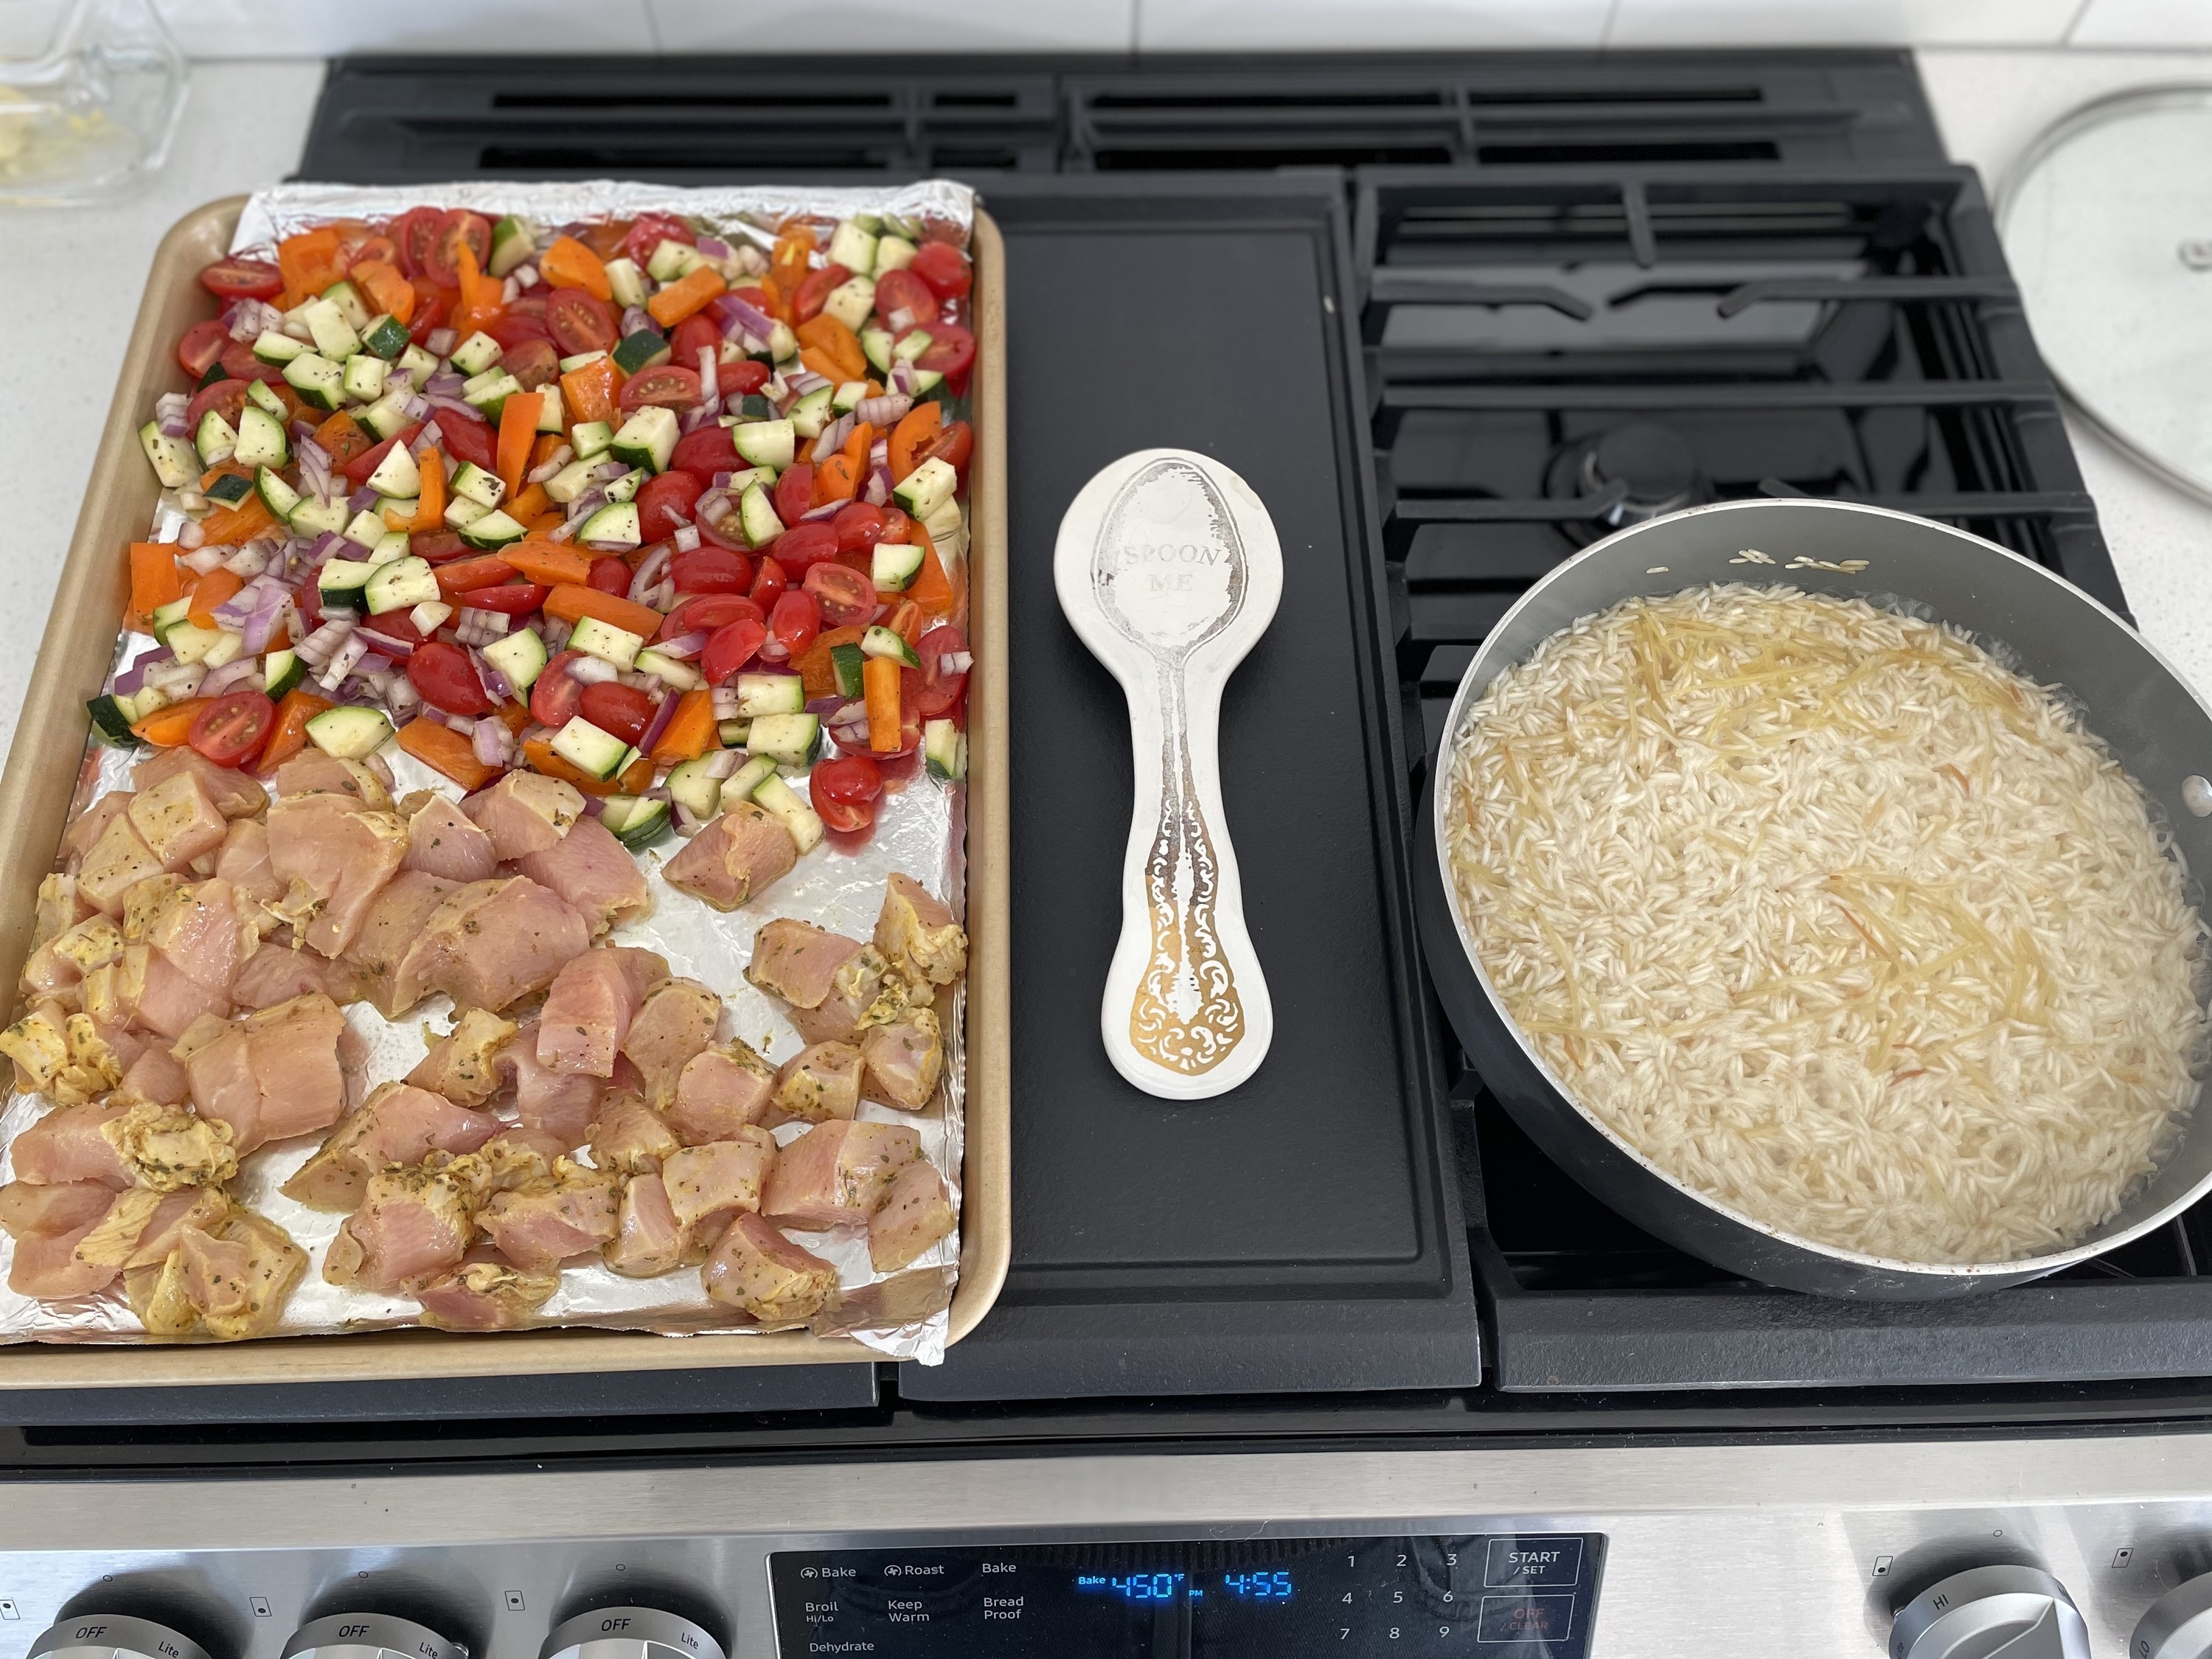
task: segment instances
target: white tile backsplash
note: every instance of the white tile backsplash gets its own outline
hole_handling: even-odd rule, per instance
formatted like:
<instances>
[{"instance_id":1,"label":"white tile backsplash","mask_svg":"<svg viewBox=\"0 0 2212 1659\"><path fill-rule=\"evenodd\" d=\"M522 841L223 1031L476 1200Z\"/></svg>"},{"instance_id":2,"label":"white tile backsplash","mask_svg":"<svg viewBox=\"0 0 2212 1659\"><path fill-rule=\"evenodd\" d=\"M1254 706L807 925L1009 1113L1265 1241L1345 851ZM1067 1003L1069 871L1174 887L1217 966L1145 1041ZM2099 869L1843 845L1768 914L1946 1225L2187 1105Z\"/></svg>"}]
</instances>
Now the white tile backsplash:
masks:
<instances>
[{"instance_id":1,"label":"white tile backsplash","mask_svg":"<svg viewBox=\"0 0 2212 1659\"><path fill-rule=\"evenodd\" d=\"M793 6L786 0L644 0L652 11L663 51L760 52L795 53L917 52L1127 52L1133 41L1133 0L957 0L955 4L929 4L919 0L851 0L829 6Z\"/></svg>"},{"instance_id":2,"label":"white tile backsplash","mask_svg":"<svg viewBox=\"0 0 2212 1659\"><path fill-rule=\"evenodd\" d=\"M378 0L372 5L337 4L326 0L155 0L167 22L188 56L212 58L319 57L350 52L651 52L657 47L646 0Z\"/></svg>"},{"instance_id":3,"label":"white tile backsplash","mask_svg":"<svg viewBox=\"0 0 2212 1659\"><path fill-rule=\"evenodd\" d=\"M1622 47L1959 44L2059 46L2081 0L1618 0L1607 44Z\"/></svg>"},{"instance_id":4,"label":"white tile backsplash","mask_svg":"<svg viewBox=\"0 0 2212 1659\"><path fill-rule=\"evenodd\" d=\"M2089 0L2069 38L2069 45L2093 48L2160 46L2212 46L2212 0Z\"/></svg>"},{"instance_id":5,"label":"white tile backsplash","mask_svg":"<svg viewBox=\"0 0 2212 1659\"><path fill-rule=\"evenodd\" d=\"M1601 45L1613 0L1136 0L1138 48L1162 52L1268 50L1393 51L1427 49L1596 48Z\"/></svg>"}]
</instances>

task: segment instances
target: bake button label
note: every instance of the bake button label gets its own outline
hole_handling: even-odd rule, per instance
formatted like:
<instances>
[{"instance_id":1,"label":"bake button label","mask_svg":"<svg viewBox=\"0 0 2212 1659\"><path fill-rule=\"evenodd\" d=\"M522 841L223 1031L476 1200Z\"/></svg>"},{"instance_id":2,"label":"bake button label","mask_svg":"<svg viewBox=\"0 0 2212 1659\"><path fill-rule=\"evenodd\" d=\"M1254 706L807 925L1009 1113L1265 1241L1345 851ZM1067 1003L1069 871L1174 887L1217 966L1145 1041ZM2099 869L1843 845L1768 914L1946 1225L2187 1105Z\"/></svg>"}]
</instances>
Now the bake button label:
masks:
<instances>
[{"instance_id":1,"label":"bake button label","mask_svg":"<svg viewBox=\"0 0 2212 1659\"><path fill-rule=\"evenodd\" d=\"M1488 1540L1485 1578L1485 1588L1546 1587L1571 1588L1578 1583L1584 1541L1579 1535L1503 1537Z\"/></svg>"}]
</instances>

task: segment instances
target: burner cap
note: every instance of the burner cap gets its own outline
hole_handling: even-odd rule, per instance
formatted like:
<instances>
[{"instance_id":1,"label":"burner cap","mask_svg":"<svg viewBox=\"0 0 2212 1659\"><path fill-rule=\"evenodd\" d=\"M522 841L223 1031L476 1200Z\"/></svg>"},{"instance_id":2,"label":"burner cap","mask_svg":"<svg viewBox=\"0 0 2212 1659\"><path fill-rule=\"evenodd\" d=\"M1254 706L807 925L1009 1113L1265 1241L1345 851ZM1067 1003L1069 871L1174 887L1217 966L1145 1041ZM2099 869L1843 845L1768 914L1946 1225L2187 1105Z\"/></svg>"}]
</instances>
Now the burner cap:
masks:
<instances>
[{"instance_id":1,"label":"burner cap","mask_svg":"<svg viewBox=\"0 0 2212 1659\"><path fill-rule=\"evenodd\" d=\"M1598 440L1590 461L1596 482L1601 484L1618 482L1626 485L1628 502L1646 505L1670 504L1686 495L1698 481L1695 458L1687 443L1673 429L1650 422L1624 422L1606 431Z\"/></svg>"}]
</instances>

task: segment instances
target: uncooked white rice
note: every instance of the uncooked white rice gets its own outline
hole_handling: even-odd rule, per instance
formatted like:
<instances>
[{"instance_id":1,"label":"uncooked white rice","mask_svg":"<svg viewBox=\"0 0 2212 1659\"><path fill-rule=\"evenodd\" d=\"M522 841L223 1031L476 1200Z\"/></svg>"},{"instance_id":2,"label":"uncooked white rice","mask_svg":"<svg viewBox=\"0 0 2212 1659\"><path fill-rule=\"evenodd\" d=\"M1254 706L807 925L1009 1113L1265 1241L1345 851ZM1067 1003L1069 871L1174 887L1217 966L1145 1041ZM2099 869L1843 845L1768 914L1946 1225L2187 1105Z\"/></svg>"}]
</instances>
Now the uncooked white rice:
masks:
<instances>
[{"instance_id":1,"label":"uncooked white rice","mask_svg":"<svg viewBox=\"0 0 2212 1659\"><path fill-rule=\"evenodd\" d=\"M1959 632L1856 601L1735 583L1617 605L1554 635L1493 682L1455 735L1446 821L1458 899L1485 968L1514 1018L1579 1100L1623 1139L1686 1185L1795 1237L1888 1258L1946 1263L2002 1261L2063 1249L2108 1217L2160 1156L2194 1098L2207 1024L2197 992L2204 925L2184 891L2187 874L2135 783L2053 693L2008 671Z\"/></svg>"}]
</instances>

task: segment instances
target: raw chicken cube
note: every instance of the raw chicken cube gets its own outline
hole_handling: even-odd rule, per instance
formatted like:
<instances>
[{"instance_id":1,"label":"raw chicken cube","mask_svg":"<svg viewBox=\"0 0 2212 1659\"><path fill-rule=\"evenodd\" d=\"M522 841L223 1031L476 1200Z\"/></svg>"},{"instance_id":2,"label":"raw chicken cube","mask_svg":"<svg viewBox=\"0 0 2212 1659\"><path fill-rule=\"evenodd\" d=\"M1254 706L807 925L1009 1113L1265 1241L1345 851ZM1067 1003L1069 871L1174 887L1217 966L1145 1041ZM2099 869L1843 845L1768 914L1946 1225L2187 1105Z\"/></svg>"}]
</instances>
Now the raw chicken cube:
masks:
<instances>
[{"instance_id":1,"label":"raw chicken cube","mask_svg":"<svg viewBox=\"0 0 2212 1659\"><path fill-rule=\"evenodd\" d=\"M9 1149L14 1174L21 1182L56 1185L93 1182L116 1190L134 1183L132 1173L124 1163L113 1142L102 1132L106 1125L120 1121L131 1109L127 1103L112 1101L90 1101L55 1108L15 1134Z\"/></svg>"},{"instance_id":2,"label":"raw chicken cube","mask_svg":"<svg viewBox=\"0 0 2212 1659\"><path fill-rule=\"evenodd\" d=\"M758 1212L763 1187L778 1153L775 1141L765 1130L747 1127L732 1139L673 1152L665 1158L660 1170L672 1212L688 1240L702 1243L739 1212Z\"/></svg>"},{"instance_id":3,"label":"raw chicken cube","mask_svg":"<svg viewBox=\"0 0 2212 1659\"><path fill-rule=\"evenodd\" d=\"M909 876L896 872L888 878L884 903L873 934L874 945L908 982L918 1001L927 1001L932 986L950 986L958 980L966 969L968 939L948 908Z\"/></svg>"},{"instance_id":4,"label":"raw chicken cube","mask_svg":"<svg viewBox=\"0 0 2212 1659\"><path fill-rule=\"evenodd\" d=\"M321 793L280 798L270 808L268 817L271 870L287 888L275 909L298 927L304 944L327 957L337 957L356 942L374 902L398 867L409 848L406 825L392 812L367 809L349 794Z\"/></svg>"},{"instance_id":5,"label":"raw chicken cube","mask_svg":"<svg viewBox=\"0 0 2212 1659\"><path fill-rule=\"evenodd\" d=\"M233 1003L248 1009L265 1009L301 996L319 993L340 1004L358 1000L364 976L349 959L329 960L294 943L287 944L268 939L245 959L228 990Z\"/></svg>"},{"instance_id":6,"label":"raw chicken cube","mask_svg":"<svg viewBox=\"0 0 2212 1659\"><path fill-rule=\"evenodd\" d=\"M423 872L404 870L386 884L371 906L346 958L364 979L366 995L388 1018L394 1018L429 993L421 976L422 941L430 920L451 896L482 890L487 894L495 883L458 884ZM403 998L398 982L402 965L412 957L418 963Z\"/></svg>"},{"instance_id":7,"label":"raw chicken cube","mask_svg":"<svg viewBox=\"0 0 2212 1659\"><path fill-rule=\"evenodd\" d=\"M830 1305L838 1291L838 1269L792 1242L759 1215L745 1212L724 1231L702 1270L702 1282L710 1298L750 1314L764 1326L779 1327L801 1323Z\"/></svg>"},{"instance_id":8,"label":"raw chicken cube","mask_svg":"<svg viewBox=\"0 0 2212 1659\"><path fill-rule=\"evenodd\" d=\"M863 1066L862 1050L848 1042L830 1042L810 1045L781 1066L773 1103L789 1117L813 1122L854 1118L858 1108Z\"/></svg>"},{"instance_id":9,"label":"raw chicken cube","mask_svg":"<svg viewBox=\"0 0 2212 1659\"><path fill-rule=\"evenodd\" d=\"M511 1262L526 1270L548 1269L574 1255L598 1249L617 1236L617 1176L611 1171L585 1168L563 1157L556 1163L551 1178L496 1194L478 1216L478 1224Z\"/></svg>"},{"instance_id":10,"label":"raw chicken cube","mask_svg":"<svg viewBox=\"0 0 2212 1659\"><path fill-rule=\"evenodd\" d=\"M512 861L557 846L584 816L584 796L570 783L528 770L509 771L495 784L465 799L462 808L492 840L499 860Z\"/></svg>"},{"instance_id":11,"label":"raw chicken cube","mask_svg":"<svg viewBox=\"0 0 2212 1659\"><path fill-rule=\"evenodd\" d=\"M901 1167L921 1157L920 1133L910 1126L833 1120L816 1126L780 1149L763 1194L762 1212L776 1224L811 1231L865 1226Z\"/></svg>"},{"instance_id":12,"label":"raw chicken cube","mask_svg":"<svg viewBox=\"0 0 2212 1659\"><path fill-rule=\"evenodd\" d=\"M433 1151L457 1154L476 1152L501 1127L497 1118L456 1104L442 1096L405 1083L385 1083L374 1091L362 1106L342 1121L320 1147L280 1188L286 1195L312 1208L349 1212L363 1201L370 1176L391 1165L422 1163Z\"/></svg>"},{"instance_id":13,"label":"raw chicken cube","mask_svg":"<svg viewBox=\"0 0 2212 1659\"><path fill-rule=\"evenodd\" d=\"M594 937L626 919L643 915L651 906L647 881L634 856L597 818L587 817L578 819L561 840L550 848L521 855L515 862L520 872L559 895L587 924Z\"/></svg>"},{"instance_id":14,"label":"raw chicken cube","mask_svg":"<svg viewBox=\"0 0 2212 1659\"><path fill-rule=\"evenodd\" d=\"M179 887L149 920L143 936L146 943L166 957L173 965L201 985L226 996L247 957L257 950L260 940L255 930L244 921L235 889L220 878Z\"/></svg>"},{"instance_id":15,"label":"raw chicken cube","mask_svg":"<svg viewBox=\"0 0 2212 1659\"><path fill-rule=\"evenodd\" d=\"M310 994L255 1013L185 1058L194 1103L201 1115L228 1123L240 1157L268 1142L329 1128L345 1109L345 1079L339 1044L346 1029L343 1014L327 996Z\"/></svg>"},{"instance_id":16,"label":"raw chicken cube","mask_svg":"<svg viewBox=\"0 0 2212 1659\"><path fill-rule=\"evenodd\" d=\"M119 1162L138 1186L163 1193L190 1188L215 1186L231 1180L238 1171L238 1157L228 1125L201 1116L180 1105L141 1101L130 1103L123 1114L103 1123L99 1133L114 1148Z\"/></svg>"},{"instance_id":17,"label":"raw chicken cube","mask_svg":"<svg viewBox=\"0 0 2212 1659\"><path fill-rule=\"evenodd\" d=\"M265 823L258 818L239 818L230 823L217 862L216 874L257 905L268 908L280 901L285 890L284 883L278 879L270 862L268 830Z\"/></svg>"},{"instance_id":18,"label":"raw chicken cube","mask_svg":"<svg viewBox=\"0 0 2212 1659\"><path fill-rule=\"evenodd\" d=\"M703 1052L687 1062L679 1075L675 1099L665 1115L670 1127L686 1145L698 1145L732 1139L739 1128L758 1122L768 1108L776 1084L776 1070L742 1040L736 1039Z\"/></svg>"},{"instance_id":19,"label":"raw chicken cube","mask_svg":"<svg viewBox=\"0 0 2212 1659\"><path fill-rule=\"evenodd\" d=\"M450 1275L420 1288L415 1294L422 1305L422 1322L434 1328L476 1332L519 1329L532 1322L532 1317L560 1288L559 1271L526 1271L504 1260L495 1249L479 1244Z\"/></svg>"},{"instance_id":20,"label":"raw chicken cube","mask_svg":"<svg viewBox=\"0 0 2212 1659\"><path fill-rule=\"evenodd\" d=\"M76 1248L99 1228L101 1218L97 1216L65 1233L35 1233L18 1238L14 1244L8 1284L18 1294L45 1299L61 1299L91 1295L105 1288L118 1277L118 1268L106 1263L78 1260Z\"/></svg>"},{"instance_id":21,"label":"raw chicken cube","mask_svg":"<svg viewBox=\"0 0 2212 1659\"><path fill-rule=\"evenodd\" d=\"M222 847L228 823L196 775L181 770L150 788L137 792L128 810L129 819L145 844L166 870L180 870L196 858Z\"/></svg>"},{"instance_id":22,"label":"raw chicken cube","mask_svg":"<svg viewBox=\"0 0 2212 1659\"><path fill-rule=\"evenodd\" d=\"M113 1187L94 1180L50 1184L18 1180L0 1187L0 1230L16 1240L36 1236L52 1237L76 1231L105 1218L118 1195Z\"/></svg>"},{"instance_id":23,"label":"raw chicken cube","mask_svg":"<svg viewBox=\"0 0 2212 1659\"><path fill-rule=\"evenodd\" d=\"M191 1099L188 1073L168 1049L155 1044L141 1054L124 1073L117 1091L117 1099L130 1103L146 1102L166 1105L184 1105Z\"/></svg>"},{"instance_id":24,"label":"raw chicken cube","mask_svg":"<svg viewBox=\"0 0 2212 1659\"><path fill-rule=\"evenodd\" d=\"M268 805L268 793L257 780L234 769L216 764L185 744L160 750L133 766L133 788L149 793L174 777L185 775L195 778L227 820L242 820L258 816Z\"/></svg>"},{"instance_id":25,"label":"raw chicken cube","mask_svg":"<svg viewBox=\"0 0 2212 1659\"><path fill-rule=\"evenodd\" d=\"M656 1170L634 1175L625 1183L618 1212L617 1237L604 1247L602 1256L611 1271L630 1277L652 1278L682 1265L684 1249L683 1231L673 1213L662 1174Z\"/></svg>"},{"instance_id":26,"label":"raw chicken cube","mask_svg":"<svg viewBox=\"0 0 2212 1659\"><path fill-rule=\"evenodd\" d=\"M556 1072L586 1073L605 1079L612 1076L616 1060L648 988L667 976L667 962L653 951L625 947L605 947L577 956L561 969L553 981L539 1020L537 1054L539 1063Z\"/></svg>"},{"instance_id":27,"label":"raw chicken cube","mask_svg":"<svg viewBox=\"0 0 2212 1659\"><path fill-rule=\"evenodd\" d=\"M80 1261L125 1272L163 1262L181 1241L182 1229L188 1225L210 1230L218 1227L229 1213L233 1202L221 1189L191 1186L165 1194L136 1188L118 1194L100 1224L78 1243L74 1254Z\"/></svg>"},{"instance_id":28,"label":"raw chicken cube","mask_svg":"<svg viewBox=\"0 0 2212 1659\"><path fill-rule=\"evenodd\" d=\"M496 1012L551 984L563 966L586 951L589 931L582 918L550 890L525 877L469 884L450 895L428 920L422 937L400 961L395 991L404 1008L434 989L446 991L459 1006L476 1006Z\"/></svg>"},{"instance_id":29,"label":"raw chicken cube","mask_svg":"<svg viewBox=\"0 0 2212 1659\"><path fill-rule=\"evenodd\" d=\"M615 1091L606 1095L590 1131L590 1145L593 1163L601 1169L631 1174L661 1169L665 1158L678 1150L681 1144L666 1122L632 1091Z\"/></svg>"},{"instance_id":30,"label":"raw chicken cube","mask_svg":"<svg viewBox=\"0 0 2212 1659\"><path fill-rule=\"evenodd\" d=\"M666 866L664 873L670 884L691 894L720 910L732 910L749 902L795 867L798 847L782 821L752 802L738 802L708 823Z\"/></svg>"},{"instance_id":31,"label":"raw chicken cube","mask_svg":"<svg viewBox=\"0 0 2212 1659\"><path fill-rule=\"evenodd\" d=\"M180 1230L178 1244L159 1268L146 1268L126 1281L133 1306L152 1335L179 1337L203 1333L221 1340L235 1340L269 1334L278 1325L291 1293L307 1265L307 1255L279 1225L235 1205L222 1224L210 1230L187 1224Z\"/></svg>"},{"instance_id":32,"label":"raw chicken cube","mask_svg":"<svg viewBox=\"0 0 2212 1659\"><path fill-rule=\"evenodd\" d=\"M192 979L147 945L127 945L121 958L95 970L84 981L81 993L86 1013L100 1025L153 1031L174 1039L200 1017L227 1018L232 1006L227 994Z\"/></svg>"},{"instance_id":33,"label":"raw chicken cube","mask_svg":"<svg viewBox=\"0 0 2212 1659\"><path fill-rule=\"evenodd\" d=\"M408 826L409 845L401 869L421 871L458 884L486 879L496 875L497 855L491 838L465 813L457 803L441 794L427 791L408 796L399 805Z\"/></svg>"},{"instance_id":34,"label":"raw chicken cube","mask_svg":"<svg viewBox=\"0 0 2212 1659\"><path fill-rule=\"evenodd\" d=\"M597 1115L603 1086L600 1079L586 1074L558 1073L543 1066L536 1057L538 1026L534 1022L522 1025L515 1037L498 1052L499 1065L513 1071L518 1115L525 1129L559 1139L564 1151L584 1145Z\"/></svg>"},{"instance_id":35,"label":"raw chicken cube","mask_svg":"<svg viewBox=\"0 0 2212 1659\"><path fill-rule=\"evenodd\" d=\"M908 1266L933 1245L951 1234L957 1223L944 1180L936 1169L926 1161L918 1158L902 1168L894 1177L867 1225L871 1263L878 1273L890 1273Z\"/></svg>"},{"instance_id":36,"label":"raw chicken cube","mask_svg":"<svg viewBox=\"0 0 2212 1659\"><path fill-rule=\"evenodd\" d=\"M933 1008L912 1008L898 1021L870 1028L861 1034L860 1048L866 1067L870 1097L884 1099L907 1109L920 1110L927 1105L942 1073L944 1052L940 1024Z\"/></svg>"},{"instance_id":37,"label":"raw chicken cube","mask_svg":"<svg viewBox=\"0 0 2212 1659\"><path fill-rule=\"evenodd\" d=\"M800 921L781 918L766 922L757 933L746 976L752 983L795 1007L817 1008L832 992L838 970L862 953L863 944Z\"/></svg>"},{"instance_id":38,"label":"raw chicken cube","mask_svg":"<svg viewBox=\"0 0 2212 1659\"><path fill-rule=\"evenodd\" d=\"M125 813L114 814L86 854L76 873L77 894L111 918L121 916L125 895L139 882L164 872L161 860L147 845Z\"/></svg>"},{"instance_id":39,"label":"raw chicken cube","mask_svg":"<svg viewBox=\"0 0 2212 1659\"><path fill-rule=\"evenodd\" d=\"M392 805L392 776L386 763L374 756L364 761L337 758L310 747L279 766L273 784L279 799L325 793L338 795L367 810L388 811Z\"/></svg>"},{"instance_id":40,"label":"raw chicken cube","mask_svg":"<svg viewBox=\"0 0 2212 1659\"><path fill-rule=\"evenodd\" d=\"M788 1016L808 1043L836 1040L857 1043L862 1030L899 1018L909 1003L908 985L872 945L866 945L836 969L826 994L817 1007L793 1006Z\"/></svg>"},{"instance_id":41,"label":"raw chicken cube","mask_svg":"<svg viewBox=\"0 0 2212 1659\"><path fill-rule=\"evenodd\" d=\"M61 856L74 873L117 819L125 817L136 792L126 790L111 792L95 800L65 829L61 845Z\"/></svg>"},{"instance_id":42,"label":"raw chicken cube","mask_svg":"<svg viewBox=\"0 0 2212 1659\"><path fill-rule=\"evenodd\" d=\"M26 963L21 981L26 996L33 1000L72 990L86 975L119 957L125 946L125 936L111 920L96 915L76 922L38 946Z\"/></svg>"},{"instance_id":43,"label":"raw chicken cube","mask_svg":"<svg viewBox=\"0 0 2212 1659\"><path fill-rule=\"evenodd\" d=\"M673 1098L684 1066L713 1043L721 1010L721 1000L711 988L694 980L678 978L663 981L648 993L623 1040L623 1051L639 1069L648 1103L664 1109Z\"/></svg>"},{"instance_id":44,"label":"raw chicken cube","mask_svg":"<svg viewBox=\"0 0 2212 1659\"><path fill-rule=\"evenodd\" d=\"M465 1176L443 1165L420 1164L383 1170L368 1177L362 1202L333 1238L325 1256L324 1276L328 1281L387 1295L408 1294L445 1276L460 1263L471 1241L473 1194Z\"/></svg>"},{"instance_id":45,"label":"raw chicken cube","mask_svg":"<svg viewBox=\"0 0 2212 1659\"><path fill-rule=\"evenodd\" d=\"M472 1008L464 1012L447 1036L438 1040L405 1079L410 1083L466 1105L479 1105L499 1087L498 1054L519 1030L514 1024L483 1010Z\"/></svg>"}]
</instances>

